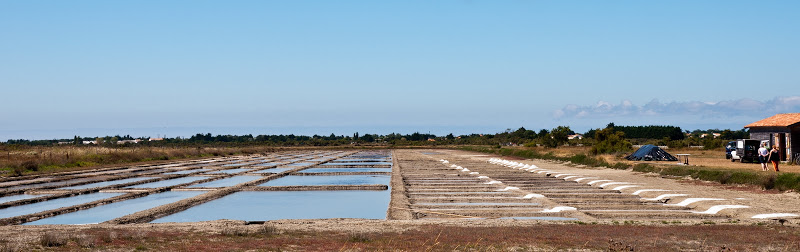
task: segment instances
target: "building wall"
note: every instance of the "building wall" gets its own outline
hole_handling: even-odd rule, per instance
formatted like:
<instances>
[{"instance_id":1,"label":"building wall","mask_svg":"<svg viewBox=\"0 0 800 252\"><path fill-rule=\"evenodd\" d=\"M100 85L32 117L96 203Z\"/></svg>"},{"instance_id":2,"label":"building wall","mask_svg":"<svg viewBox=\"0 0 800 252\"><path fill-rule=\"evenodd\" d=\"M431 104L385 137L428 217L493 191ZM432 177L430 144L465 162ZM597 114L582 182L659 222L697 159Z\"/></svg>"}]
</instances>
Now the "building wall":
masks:
<instances>
[{"instance_id":1,"label":"building wall","mask_svg":"<svg viewBox=\"0 0 800 252\"><path fill-rule=\"evenodd\" d=\"M795 153L800 153L800 127L795 127L797 128L792 129L792 132L789 137L790 148L788 148L790 152L789 155L790 158L794 157Z\"/></svg>"},{"instance_id":2,"label":"building wall","mask_svg":"<svg viewBox=\"0 0 800 252\"><path fill-rule=\"evenodd\" d=\"M770 138L770 132L750 132L750 139L761 140L769 140Z\"/></svg>"},{"instance_id":3,"label":"building wall","mask_svg":"<svg viewBox=\"0 0 800 252\"><path fill-rule=\"evenodd\" d=\"M774 145L778 145L782 147L782 155L781 159L788 162L796 153L800 153L800 127L795 127L791 129L784 127L770 127L768 128L751 128L749 132L751 139L762 140L770 140L770 146ZM779 139L782 132L783 134L783 138Z\"/></svg>"},{"instance_id":4,"label":"building wall","mask_svg":"<svg viewBox=\"0 0 800 252\"><path fill-rule=\"evenodd\" d=\"M749 133L752 135L754 133L790 133L790 132L789 128L785 127L755 127L749 129Z\"/></svg>"}]
</instances>

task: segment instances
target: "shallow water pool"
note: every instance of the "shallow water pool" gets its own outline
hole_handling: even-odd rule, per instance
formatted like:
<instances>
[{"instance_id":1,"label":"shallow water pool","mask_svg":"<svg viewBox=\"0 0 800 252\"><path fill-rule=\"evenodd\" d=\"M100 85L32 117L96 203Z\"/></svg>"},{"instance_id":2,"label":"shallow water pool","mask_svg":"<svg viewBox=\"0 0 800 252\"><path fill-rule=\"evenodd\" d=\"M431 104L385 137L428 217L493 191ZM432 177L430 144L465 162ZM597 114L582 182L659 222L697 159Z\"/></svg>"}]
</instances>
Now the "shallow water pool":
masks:
<instances>
[{"instance_id":1,"label":"shallow water pool","mask_svg":"<svg viewBox=\"0 0 800 252\"><path fill-rule=\"evenodd\" d=\"M340 159L337 159L331 162L338 162L342 163L349 162L387 162L391 163L393 161L390 159L368 159L350 158L344 158Z\"/></svg>"},{"instance_id":2,"label":"shallow water pool","mask_svg":"<svg viewBox=\"0 0 800 252\"><path fill-rule=\"evenodd\" d=\"M209 178L210 177L181 177L183 178L178 178L160 181L142 184L126 187L125 188L133 189L134 188L156 188L170 186L188 183Z\"/></svg>"},{"instance_id":3,"label":"shallow water pool","mask_svg":"<svg viewBox=\"0 0 800 252\"><path fill-rule=\"evenodd\" d=\"M77 183L93 181L100 181L108 177L96 177L94 178L83 178L73 179L62 181L33 184L21 185L4 188L2 189L9 190L29 189L36 188L51 187L62 186Z\"/></svg>"},{"instance_id":4,"label":"shallow water pool","mask_svg":"<svg viewBox=\"0 0 800 252\"><path fill-rule=\"evenodd\" d=\"M165 175L169 175L186 174L198 172L201 172L210 171L210 169L194 169L192 170L186 170L178 171L174 172L164 173Z\"/></svg>"},{"instance_id":5,"label":"shallow water pool","mask_svg":"<svg viewBox=\"0 0 800 252\"><path fill-rule=\"evenodd\" d=\"M390 175L343 175L339 176L287 176L277 179L269 181L258 186L305 186L328 185L360 185L383 184L388 185L390 180Z\"/></svg>"},{"instance_id":6,"label":"shallow water pool","mask_svg":"<svg viewBox=\"0 0 800 252\"><path fill-rule=\"evenodd\" d=\"M3 203L15 201L19 200L28 199L46 196L47 195L35 195L22 194L18 195L14 195L10 196L0 197L0 203Z\"/></svg>"},{"instance_id":7,"label":"shallow water pool","mask_svg":"<svg viewBox=\"0 0 800 252\"><path fill-rule=\"evenodd\" d=\"M549 220L564 221L568 221L579 220L576 218L560 217L540 216L538 217L502 217L498 219L507 219L526 220Z\"/></svg>"},{"instance_id":8,"label":"shallow water pool","mask_svg":"<svg viewBox=\"0 0 800 252\"><path fill-rule=\"evenodd\" d=\"M156 173L168 171L168 169L156 169L154 170L145 170L129 172L119 173L114 174L114 175L121 176L127 176L140 174L151 173Z\"/></svg>"},{"instance_id":9,"label":"shallow water pool","mask_svg":"<svg viewBox=\"0 0 800 252\"><path fill-rule=\"evenodd\" d=\"M499 202L445 202L441 203L433 202L427 203L429 202L421 202L416 205L426 205L449 206L457 206L461 205L466 206L478 206L482 205L493 206L540 206L540 203L517 203L509 202L505 203Z\"/></svg>"},{"instance_id":10,"label":"shallow water pool","mask_svg":"<svg viewBox=\"0 0 800 252\"><path fill-rule=\"evenodd\" d=\"M84 189L98 187L103 187L113 185L129 183L139 181L151 179L153 179L156 177L142 177L140 178L132 178L117 180L108 181L95 183L86 184L77 186L63 187L58 189Z\"/></svg>"},{"instance_id":11,"label":"shallow water pool","mask_svg":"<svg viewBox=\"0 0 800 252\"><path fill-rule=\"evenodd\" d=\"M286 166L292 166L296 167L301 166L307 166L315 164L313 163L302 162L300 163L296 163L286 164Z\"/></svg>"},{"instance_id":12,"label":"shallow water pool","mask_svg":"<svg viewBox=\"0 0 800 252\"><path fill-rule=\"evenodd\" d=\"M312 173L333 172L390 172L393 170L390 168L311 168L299 172L304 173Z\"/></svg>"},{"instance_id":13,"label":"shallow water pool","mask_svg":"<svg viewBox=\"0 0 800 252\"><path fill-rule=\"evenodd\" d=\"M275 166L283 164L284 163L277 163L272 162L268 163L264 163L253 165L256 166L260 166L264 167Z\"/></svg>"},{"instance_id":14,"label":"shallow water pool","mask_svg":"<svg viewBox=\"0 0 800 252\"><path fill-rule=\"evenodd\" d=\"M308 160L306 161L315 162L321 162L328 161L332 158L317 158Z\"/></svg>"},{"instance_id":15,"label":"shallow water pool","mask_svg":"<svg viewBox=\"0 0 800 252\"><path fill-rule=\"evenodd\" d=\"M252 169L239 168L237 169L232 169L216 171L212 172L208 172L207 174L232 174L247 171L251 170Z\"/></svg>"},{"instance_id":16,"label":"shallow water pool","mask_svg":"<svg viewBox=\"0 0 800 252\"><path fill-rule=\"evenodd\" d=\"M338 166L377 166L375 165L382 166L390 166L393 164L390 162L327 162L329 163L324 163L319 166L331 166L333 165Z\"/></svg>"},{"instance_id":17,"label":"shallow water pool","mask_svg":"<svg viewBox=\"0 0 800 252\"><path fill-rule=\"evenodd\" d=\"M47 218L24 224L25 225L65 224L86 224L99 223L111 220L141 211L156 207L199 195L206 191L169 191L164 193L152 194L144 197L117 202L88 209Z\"/></svg>"},{"instance_id":18,"label":"shallow water pool","mask_svg":"<svg viewBox=\"0 0 800 252\"><path fill-rule=\"evenodd\" d=\"M6 218L24 215L71 206L114 197L122 195L124 193L93 193L91 194L87 194L70 197L56 199L30 204L23 205L0 209L0 218Z\"/></svg>"},{"instance_id":19,"label":"shallow water pool","mask_svg":"<svg viewBox=\"0 0 800 252\"><path fill-rule=\"evenodd\" d=\"M236 176L228 178L213 181L194 185L188 186L188 188L209 187L222 187L233 186L238 184L247 182L255 180L264 177L260 176Z\"/></svg>"},{"instance_id":20,"label":"shallow water pool","mask_svg":"<svg viewBox=\"0 0 800 252\"><path fill-rule=\"evenodd\" d=\"M192 222L224 219L254 221L261 220L296 219L347 218L385 219L389 201L389 191L280 191L254 192L247 191L235 193L219 199L194 207L178 213L155 220L153 223L178 222Z\"/></svg>"},{"instance_id":21,"label":"shallow water pool","mask_svg":"<svg viewBox=\"0 0 800 252\"><path fill-rule=\"evenodd\" d=\"M296 167L285 167L281 168L274 168L257 171L253 172L254 173L277 173L284 172L289 170L296 169Z\"/></svg>"}]
</instances>

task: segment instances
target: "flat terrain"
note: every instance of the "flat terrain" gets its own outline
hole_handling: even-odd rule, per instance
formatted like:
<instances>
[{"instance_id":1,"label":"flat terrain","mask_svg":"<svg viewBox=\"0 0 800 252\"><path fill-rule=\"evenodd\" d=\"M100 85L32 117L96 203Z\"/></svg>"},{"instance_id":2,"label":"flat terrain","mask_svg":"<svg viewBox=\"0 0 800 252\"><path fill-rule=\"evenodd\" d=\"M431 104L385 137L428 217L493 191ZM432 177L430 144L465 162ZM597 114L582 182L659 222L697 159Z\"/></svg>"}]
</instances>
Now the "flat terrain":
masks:
<instances>
[{"instance_id":1,"label":"flat terrain","mask_svg":"<svg viewBox=\"0 0 800 252\"><path fill-rule=\"evenodd\" d=\"M683 148L679 149L665 149L669 154L690 154L689 159L690 166L701 166L711 168L757 171L761 171L760 163L749 163L751 162L742 163L738 161L733 162L729 159L725 159L725 153L723 149L715 150L705 150L694 148ZM539 152L553 152L557 155L572 155L581 153L584 154L589 152L590 147L570 147L555 150L547 149L540 149ZM611 162L640 163L644 163L660 165L673 165L679 162L659 161L638 161L634 162L625 160L622 156L602 155L606 161ZM800 166L796 165L780 164L779 169L783 172L789 172L800 173ZM772 164L768 162L768 170L772 171Z\"/></svg>"},{"instance_id":2,"label":"flat terrain","mask_svg":"<svg viewBox=\"0 0 800 252\"><path fill-rule=\"evenodd\" d=\"M671 151L669 152L673 154L683 153L690 154L690 165L736 169L755 171L761 171L760 163L742 163L738 161L732 163L730 159L725 159L725 155L723 151L688 149ZM796 165L780 164L779 168L781 172L789 172L800 173L800 166ZM767 163L768 169L769 171L773 171L771 163Z\"/></svg>"},{"instance_id":3,"label":"flat terrain","mask_svg":"<svg viewBox=\"0 0 800 252\"><path fill-rule=\"evenodd\" d=\"M686 250L721 250L800 251L800 218L800 195L794 192L778 193L746 187L734 187L689 180L679 180L621 170L593 168L539 160L515 160L469 152L448 150L394 150L390 202L387 212L388 220L339 219L277 220L247 225L245 221L221 221L155 224L138 222L151 220L146 211L105 223L86 225L9 225L0 227L2 249L9 251L81 249L120 250L232 250L351 251L397 250L406 251L432 250L436 251L555 250L566 249L589 250L627 250L663 251ZM353 153L323 153L335 159ZM8 187L26 183L19 181L6 181ZM225 159L225 164L244 163ZM97 176L115 176L98 171ZM162 166L139 169L166 169ZM236 164L224 169L237 169ZM247 184L239 189L252 188Z\"/></svg>"},{"instance_id":4,"label":"flat terrain","mask_svg":"<svg viewBox=\"0 0 800 252\"><path fill-rule=\"evenodd\" d=\"M513 162L536 166L527 168L489 163L493 156L457 151L444 150L432 152L410 152L396 151L398 159L412 164L413 168L400 165L409 186L408 192L412 206L428 206L422 202L434 200L451 200L471 202L516 202L529 195L529 202L540 204L538 216L557 216L578 219L582 221L611 220L631 220L648 221L657 220L699 222L711 220L725 220L739 222L753 222L764 221L753 216L784 213L788 216L800 214L800 194L794 192L780 193L758 190L751 187L734 187L692 180L676 180L655 175L622 170L582 167L541 160L507 160ZM517 206L494 206L510 214L500 215L498 211L490 211L498 217L525 217L513 214L513 209L523 207ZM422 181L411 179L421 173L428 173L427 177L438 176L437 184L426 184ZM451 214L465 213L466 216L491 217L460 209L451 210ZM449 194L459 195L467 190L473 193L445 199L442 195ZM556 207L574 207L576 211L555 211ZM422 190L429 194L418 194L415 190ZM437 191L443 192L437 196L429 193ZM457 190L443 191L444 187ZM532 210L538 207L525 205ZM442 164L440 160L447 160L447 164ZM467 167L468 171L458 169ZM529 215L532 211L523 211ZM424 185L431 185L427 190ZM477 205L483 207L490 204Z\"/></svg>"}]
</instances>

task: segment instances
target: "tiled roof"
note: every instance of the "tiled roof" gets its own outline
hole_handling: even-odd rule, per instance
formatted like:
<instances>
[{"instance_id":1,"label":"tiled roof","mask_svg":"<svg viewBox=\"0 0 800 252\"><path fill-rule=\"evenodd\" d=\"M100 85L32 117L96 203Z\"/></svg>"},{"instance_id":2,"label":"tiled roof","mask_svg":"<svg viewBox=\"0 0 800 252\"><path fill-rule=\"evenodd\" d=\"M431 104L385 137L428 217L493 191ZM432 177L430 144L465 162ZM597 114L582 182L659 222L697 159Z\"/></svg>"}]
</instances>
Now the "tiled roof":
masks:
<instances>
[{"instance_id":1,"label":"tiled roof","mask_svg":"<svg viewBox=\"0 0 800 252\"><path fill-rule=\"evenodd\" d=\"M759 127L788 127L792 125L800 123L800 113L788 113L784 114L778 114L768 118L750 124L744 127L746 128Z\"/></svg>"}]
</instances>

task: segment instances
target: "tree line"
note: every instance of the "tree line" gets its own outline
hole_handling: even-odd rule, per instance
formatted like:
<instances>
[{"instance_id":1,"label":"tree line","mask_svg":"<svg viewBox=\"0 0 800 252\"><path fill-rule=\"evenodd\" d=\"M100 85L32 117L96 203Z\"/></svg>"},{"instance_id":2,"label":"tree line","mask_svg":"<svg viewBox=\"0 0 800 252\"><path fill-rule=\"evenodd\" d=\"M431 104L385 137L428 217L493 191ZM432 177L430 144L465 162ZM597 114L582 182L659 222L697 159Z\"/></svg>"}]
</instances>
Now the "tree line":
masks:
<instances>
[{"instance_id":1,"label":"tree line","mask_svg":"<svg viewBox=\"0 0 800 252\"><path fill-rule=\"evenodd\" d=\"M451 133L443 136L416 132L409 134L392 133L387 135L375 134L361 134L357 132L352 135L314 135L310 136L289 134L269 135L217 135L199 133L187 138L177 137L160 139L151 142L149 137L134 138L129 135L124 136L84 137L75 136L71 139L35 140L9 140L2 145L16 145L39 146L65 144L84 145L85 141L92 141L93 145L112 146L145 145L150 146L173 146L202 145L232 146L247 145L294 146L331 146L354 145L385 145L408 146L433 145L493 145L497 146L508 145L542 146L552 148L566 145L601 146L600 152L625 151L625 146L632 144L651 144L674 147L703 145L707 148L721 147L729 140L750 137L746 130L721 130L717 129L684 131L679 127L654 125L648 126L620 126L610 122L605 128L589 130L583 135L583 139L578 138L570 140L568 136L577 134L567 126L561 126L551 129L532 130L521 127L515 130L510 129L496 134L470 134L457 136ZM116 144L121 140L137 140L141 140L137 143ZM714 133L719 134L714 138Z\"/></svg>"}]
</instances>

